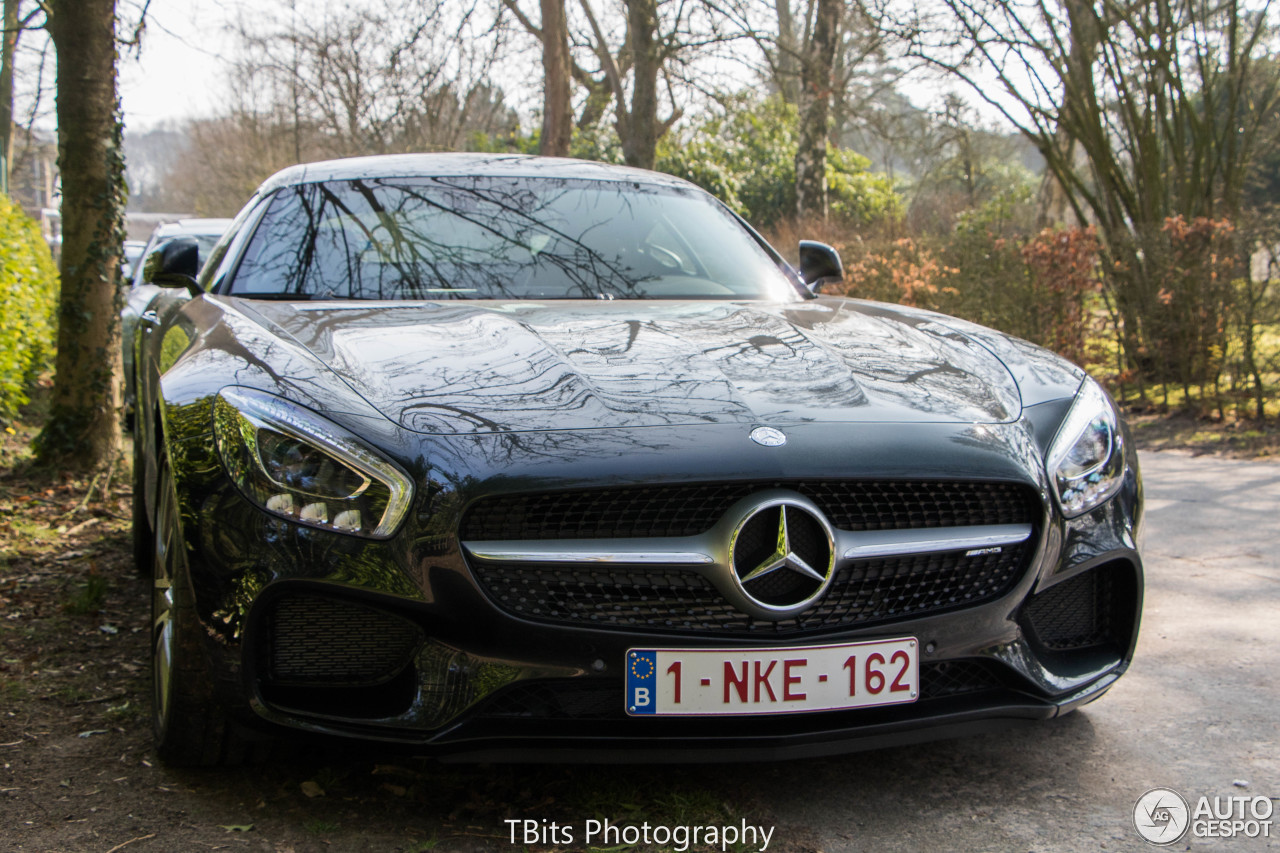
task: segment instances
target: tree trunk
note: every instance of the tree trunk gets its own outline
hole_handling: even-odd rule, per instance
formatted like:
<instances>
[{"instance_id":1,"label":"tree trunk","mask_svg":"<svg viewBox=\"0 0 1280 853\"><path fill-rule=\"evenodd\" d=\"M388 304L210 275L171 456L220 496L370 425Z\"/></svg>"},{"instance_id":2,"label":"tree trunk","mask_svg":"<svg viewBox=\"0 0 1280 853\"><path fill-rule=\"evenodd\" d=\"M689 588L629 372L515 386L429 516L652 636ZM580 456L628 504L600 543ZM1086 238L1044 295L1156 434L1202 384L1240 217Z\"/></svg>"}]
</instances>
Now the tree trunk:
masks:
<instances>
[{"instance_id":1,"label":"tree trunk","mask_svg":"<svg viewBox=\"0 0 1280 853\"><path fill-rule=\"evenodd\" d=\"M657 37L658 20L656 0L627 0L627 37L633 63L633 87L631 109L627 110L623 98L617 97L618 122L617 126L626 165L652 170L656 160L656 144L663 131L657 116L658 100L657 78L661 68L660 43Z\"/></svg>"},{"instance_id":2,"label":"tree trunk","mask_svg":"<svg viewBox=\"0 0 1280 853\"><path fill-rule=\"evenodd\" d=\"M567 156L569 152L573 122L571 103L568 31L564 0L540 0L541 9L544 79L544 102L542 128L540 140L540 153L549 156Z\"/></svg>"},{"instance_id":3,"label":"tree trunk","mask_svg":"<svg viewBox=\"0 0 1280 853\"><path fill-rule=\"evenodd\" d=\"M799 63L799 50L796 40L794 18L791 6L791 0L775 0L779 28L775 52L774 75L778 92L786 103L793 104L798 103L800 82Z\"/></svg>"},{"instance_id":4,"label":"tree trunk","mask_svg":"<svg viewBox=\"0 0 1280 853\"><path fill-rule=\"evenodd\" d=\"M835 50L839 36L841 0L818 0L812 41L802 60L802 83L799 136L796 161L797 216L815 216L827 217L826 159Z\"/></svg>"},{"instance_id":5,"label":"tree trunk","mask_svg":"<svg viewBox=\"0 0 1280 853\"><path fill-rule=\"evenodd\" d=\"M40 459L83 473L102 468L115 460L120 446L119 393L121 293L118 286L125 194L116 83L115 0L49 0L48 28L57 54L57 109L63 233L56 369L49 420L37 440Z\"/></svg>"},{"instance_id":6,"label":"tree trunk","mask_svg":"<svg viewBox=\"0 0 1280 853\"><path fill-rule=\"evenodd\" d=\"M2 44L0 48L0 191L8 195L10 175L12 171L14 83L14 65L18 35L18 0L3 0L3 33L0 37Z\"/></svg>"},{"instance_id":7,"label":"tree trunk","mask_svg":"<svg viewBox=\"0 0 1280 853\"><path fill-rule=\"evenodd\" d=\"M1083 226L1071 209L1067 193L1052 168L1046 167L1042 175L1037 197L1037 212L1035 229L1039 231L1054 227L1079 227ZM1061 145L1066 153L1062 156L1065 162L1074 164L1076 148L1075 141L1071 139L1063 132L1059 131L1055 136L1055 144Z\"/></svg>"},{"instance_id":8,"label":"tree trunk","mask_svg":"<svg viewBox=\"0 0 1280 853\"><path fill-rule=\"evenodd\" d=\"M1053 166L1055 159L1064 171L1076 170L1078 146L1071 129L1080 125L1086 119L1072 105L1086 103L1089 99L1086 94L1096 90L1093 67L1103 36L1099 22L1081 0L1066 0L1070 40L1064 79L1065 87L1064 110L1073 109L1072 115L1065 117L1072 128L1063 126L1061 117L1052 137L1053 157L1048 158L1037 201L1037 230L1060 225L1080 226L1084 224L1071 208L1068 194Z\"/></svg>"}]
</instances>

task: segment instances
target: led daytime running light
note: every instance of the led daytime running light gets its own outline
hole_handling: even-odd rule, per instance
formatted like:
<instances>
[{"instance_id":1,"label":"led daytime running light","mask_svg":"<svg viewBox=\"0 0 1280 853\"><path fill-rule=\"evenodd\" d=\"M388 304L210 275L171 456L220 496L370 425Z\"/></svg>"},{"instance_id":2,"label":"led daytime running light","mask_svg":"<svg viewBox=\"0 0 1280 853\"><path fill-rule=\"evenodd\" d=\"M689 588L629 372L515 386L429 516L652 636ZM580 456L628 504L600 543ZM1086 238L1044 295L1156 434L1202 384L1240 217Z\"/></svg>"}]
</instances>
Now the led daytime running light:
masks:
<instances>
[{"instance_id":1,"label":"led daytime running light","mask_svg":"<svg viewBox=\"0 0 1280 853\"><path fill-rule=\"evenodd\" d=\"M250 389L232 387L221 390L214 404L214 430L218 451L231 478L245 497L269 513L303 525L373 538L389 538L408 512L413 496L412 481L397 465L375 453L350 432L285 399Z\"/></svg>"},{"instance_id":2,"label":"led daytime running light","mask_svg":"<svg viewBox=\"0 0 1280 853\"><path fill-rule=\"evenodd\" d=\"M1118 416L1106 394L1094 380L1086 379L1052 443L1046 461L1046 470L1059 506L1066 517L1073 518L1102 504L1115 495L1123 482L1124 456Z\"/></svg>"}]
</instances>

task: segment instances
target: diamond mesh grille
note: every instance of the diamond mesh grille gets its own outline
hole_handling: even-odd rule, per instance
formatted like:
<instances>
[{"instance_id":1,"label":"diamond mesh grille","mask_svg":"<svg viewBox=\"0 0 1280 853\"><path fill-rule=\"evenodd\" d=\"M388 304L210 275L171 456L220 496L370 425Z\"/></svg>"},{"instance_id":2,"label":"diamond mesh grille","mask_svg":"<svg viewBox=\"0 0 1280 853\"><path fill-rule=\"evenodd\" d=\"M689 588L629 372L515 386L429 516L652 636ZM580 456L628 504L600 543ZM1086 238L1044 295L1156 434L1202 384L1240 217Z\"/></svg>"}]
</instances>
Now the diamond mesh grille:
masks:
<instances>
[{"instance_id":1,"label":"diamond mesh grille","mask_svg":"<svg viewBox=\"0 0 1280 853\"><path fill-rule=\"evenodd\" d=\"M754 619L731 606L708 580L692 571L656 568L475 561L474 572L491 597L504 608L522 616L543 621L623 629L683 630L696 632L785 635L872 624L974 605L1003 596L1016 583L1029 545L1025 544L967 558L962 552L926 554L852 562L838 569L829 589L814 607L794 618L778 622Z\"/></svg>"},{"instance_id":2,"label":"diamond mesh grille","mask_svg":"<svg viewBox=\"0 0 1280 853\"><path fill-rule=\"evenodd\" d=\"M1036 519L1038 502L1033 490L1015 483L927 481L895 482L829 481L773 482L652 486L493 496L479 500L465 515L459 532L463 541L580 538L629 538L697 535L713 527L733 503L765 488L790 488L814 501L836 528L853 531L1028 523Z\"/></svg>"}]
</instances>

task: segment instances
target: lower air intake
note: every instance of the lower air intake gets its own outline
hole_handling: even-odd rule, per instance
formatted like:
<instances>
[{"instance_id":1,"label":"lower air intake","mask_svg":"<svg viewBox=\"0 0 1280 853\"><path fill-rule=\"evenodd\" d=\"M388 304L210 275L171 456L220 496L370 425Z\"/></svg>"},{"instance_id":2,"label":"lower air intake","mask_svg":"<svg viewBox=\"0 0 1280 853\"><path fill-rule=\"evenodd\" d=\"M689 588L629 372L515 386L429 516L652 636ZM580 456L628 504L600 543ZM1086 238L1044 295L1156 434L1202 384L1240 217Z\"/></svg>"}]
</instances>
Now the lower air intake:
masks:
<instances>
[{"instance_id":1,"label":"lower air intake","mask_svg":"<svg viewBox=\"0 0 1280 853\"><path fill-rule=\"evenodd\" d=\"M373 686L389 682L411 665L415 653L422 641L422 631L417 625L395 614L360 604L322 596L299 595L283 597L274 603L269 618L264 662L267 679L276 686L312 686L345 687Z\"/></svg>"},{"instance_id":2,"label":"lower air intake","mask_svg":"<svg viewBox=\"0 0 1280 853\"><path fill-rule=\"evenodd\" d=\"M956 660L922 664L920 669L921 687L921 699L927 700L984 691L1004 687L1006 682L1000 673L1002 669L1001 665L979 660Z\"/></svg>"}]
</instances>

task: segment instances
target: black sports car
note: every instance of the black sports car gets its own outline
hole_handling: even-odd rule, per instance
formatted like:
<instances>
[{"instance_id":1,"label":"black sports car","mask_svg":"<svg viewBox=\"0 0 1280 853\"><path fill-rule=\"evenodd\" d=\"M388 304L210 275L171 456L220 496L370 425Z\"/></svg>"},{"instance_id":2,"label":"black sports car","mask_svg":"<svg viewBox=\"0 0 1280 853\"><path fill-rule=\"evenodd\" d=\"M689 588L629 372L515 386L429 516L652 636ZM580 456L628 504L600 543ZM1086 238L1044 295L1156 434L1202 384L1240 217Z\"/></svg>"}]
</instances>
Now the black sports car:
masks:
<instances>
[{"instance_id":1,"label":"black sports car","mask_svg":"<svg viewBox=\"0 0 1280 853\"><path fill-rule=\"evenodd\" d=\"M137 334L138 548L153 575L154 725L159 755L174 763L233 761L254 731L282 727L393 742L434 755L489 759L755 760L836 752L977 731L1060 715L1102 695L1127 668L1137 634L1143 585L1137 542L1143 503L1136 456L1112 400L1078 368L1041 348L959 320L902 307L814 295L806 285L841 273L831 248L804 242L798 273L741 220L704 191L667 176L585 162L471 154L354 159L289 168L267 181L243 209L197 276L191 248L176 244L147 273L163 289Z\"/></svg>"}]
</instances>

